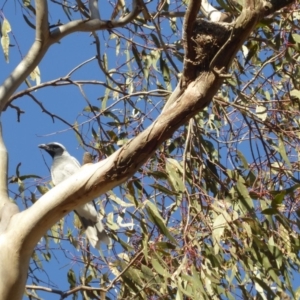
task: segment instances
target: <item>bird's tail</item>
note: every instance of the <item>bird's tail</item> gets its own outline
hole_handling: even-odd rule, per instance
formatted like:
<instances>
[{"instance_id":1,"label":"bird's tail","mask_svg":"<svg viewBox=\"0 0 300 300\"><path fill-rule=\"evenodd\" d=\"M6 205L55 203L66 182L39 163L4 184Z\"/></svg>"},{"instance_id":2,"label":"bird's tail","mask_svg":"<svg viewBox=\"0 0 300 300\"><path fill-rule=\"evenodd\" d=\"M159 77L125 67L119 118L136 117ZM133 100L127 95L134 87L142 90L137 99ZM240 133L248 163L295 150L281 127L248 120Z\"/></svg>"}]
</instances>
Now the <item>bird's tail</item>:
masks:
<instances>
[{"instance_id":1,"label":"bird's tail","mask_svg":"<svg viewBox=\"0 0 300 300\"><path fill-rule=\"evenodd\" d=\"M85 233L89 241L94 248L100 249L100 243L110 244L109 243L109 238L105 230L99 214L97 212L95 208L92 203L88 203L84 205L76 208L75 212L76 212L80 220L85 231Z\"/></svg>"},{"instance_id":2,"label":"bird's tail","mask_svg":"<svg viewBox=\"0 0 300 300\"><path fill-rule=\"evenodd\" d=\"M101 242L107 244L109 243L109 238L104 228L102 221L99 219L96 223L90 220L87 220L81 217L80 218L81 222L85 230L85 233L89 241L94 248L100 249L100 244Z\"/></svg>"}]
</instances>

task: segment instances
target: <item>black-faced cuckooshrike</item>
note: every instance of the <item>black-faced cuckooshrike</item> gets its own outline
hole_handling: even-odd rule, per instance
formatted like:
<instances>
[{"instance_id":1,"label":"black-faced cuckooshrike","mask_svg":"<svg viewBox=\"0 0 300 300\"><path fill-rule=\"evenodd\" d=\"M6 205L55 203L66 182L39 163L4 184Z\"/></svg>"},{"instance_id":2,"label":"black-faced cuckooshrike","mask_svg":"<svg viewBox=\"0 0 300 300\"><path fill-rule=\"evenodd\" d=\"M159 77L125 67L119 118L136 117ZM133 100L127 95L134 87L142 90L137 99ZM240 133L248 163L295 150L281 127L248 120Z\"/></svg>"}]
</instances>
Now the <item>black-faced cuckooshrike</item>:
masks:
<instances>
[{"instance_id":1,"label":"black-faced cuckooshrike","mask_svg":"<svg viewBox=\"0 0 300 300\"><path fill-rule=\"evenodd\" d=\"M51 170L51 175L53 184L56 185L60 183L79 170L81 166L77 160L67 152L66 148L60 143L53 142L46 144L42 144L37 147L43 149L50 154L53 159ZM102 242L108 244L109 240L108 236L104 229L99 213L97 212L93 203L90 202L78 207L74 210L78 216L85 230L86 235L89 241L94 248L100 249L100 243Z\"/></svg>"}]
</instances>

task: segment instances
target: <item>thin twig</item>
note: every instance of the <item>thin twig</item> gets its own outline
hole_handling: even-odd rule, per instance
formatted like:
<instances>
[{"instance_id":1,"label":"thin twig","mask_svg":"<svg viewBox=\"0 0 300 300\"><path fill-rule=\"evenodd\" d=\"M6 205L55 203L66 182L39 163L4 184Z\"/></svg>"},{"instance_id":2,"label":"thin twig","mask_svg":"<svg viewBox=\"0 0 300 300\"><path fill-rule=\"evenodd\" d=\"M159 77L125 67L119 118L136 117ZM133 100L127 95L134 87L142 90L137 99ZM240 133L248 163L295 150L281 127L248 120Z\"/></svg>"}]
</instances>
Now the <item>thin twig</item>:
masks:
<instances>
[{"instance_id":1,"label":"thin twig","mask_svg":"<svg viewBox=\"0 0 300 300\"><path fill-rule=\"evenodd\" d=\"M186 217L185 224L183 232L183 237L186 245L188 244L187 237L188 236L186 236L189 224L190 214L191 200L190 202L189 192L187 188L185 183L186 179L186 168L187 154L191 144L191 133L194 122L192 118L189 121L187 136L185 144L185 147L183 155L183 183L185 186L185 192L187 200L188 205L187 209L187 213Z\"/></svg>"}]
</instances>

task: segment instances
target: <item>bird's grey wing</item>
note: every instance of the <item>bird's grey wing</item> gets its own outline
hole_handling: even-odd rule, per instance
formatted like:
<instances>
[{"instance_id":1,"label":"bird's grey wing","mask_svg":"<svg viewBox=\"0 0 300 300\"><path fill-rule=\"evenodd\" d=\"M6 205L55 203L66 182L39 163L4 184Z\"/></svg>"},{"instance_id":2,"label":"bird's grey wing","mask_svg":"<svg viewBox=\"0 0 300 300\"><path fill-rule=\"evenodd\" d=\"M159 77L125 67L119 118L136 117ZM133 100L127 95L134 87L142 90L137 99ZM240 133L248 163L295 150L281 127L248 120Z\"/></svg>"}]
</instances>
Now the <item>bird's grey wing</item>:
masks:
<instances>
[{"instance_id":1,"label":"bird's grey wing","mask_svg":"<svg viewBox=\"0 0 300 300\"><path fill-rule=\"evenodd\" d=\"M81 166L79 162L75 157L71 156L70 157L72 160L75 166L76 164L79 169Z\"/></svg>"},{"instance_id":2,"label":"bird's grey wing","mask_svg":"<svg viewBox=\"0 0 300 300\"><path fill-rule=\"evenodd\" d=\"M80 165L78 161L73 157L68 155L68 156L63 155L61 156L53 158L53 162L51 168L51 172L52 182L56 185L63 181L75 173L80 169Z\"/></svg>"},{"instance_id":3,"label":"bird's grey wing","mask_svg":"<svg viewBox=\"0 0 300 300\"><path fill-rule=\"evenodd\" d=\"M83 205L76 208L75 210L84 228L87 237L93 247L100 249L100 242L108 244L109 240L108 236L104 229L100 216L97 212L93 204L94 203L87 203ZM51 174L54 185L56 185L63 181L75 173L80 169L80 165L78 161L73 157L67 154L58 157L54 157L51 169Z\"/></svg>"},{"instance_id":4,"label":"bird's grey wing","mask_svg":"<svg viewBox=\"0 0 300 300\"><path fill-rule=\"evenodd\" d=\"M99 214L97 212L93 204L91 202L86 204L85 204L76 208L75 211L77 214L85 230L86 235L91 244L94 248L100 249L100 244L101 242L107 244L109 243L109 238L105 230Z\"/></svg>"}]
</instances>

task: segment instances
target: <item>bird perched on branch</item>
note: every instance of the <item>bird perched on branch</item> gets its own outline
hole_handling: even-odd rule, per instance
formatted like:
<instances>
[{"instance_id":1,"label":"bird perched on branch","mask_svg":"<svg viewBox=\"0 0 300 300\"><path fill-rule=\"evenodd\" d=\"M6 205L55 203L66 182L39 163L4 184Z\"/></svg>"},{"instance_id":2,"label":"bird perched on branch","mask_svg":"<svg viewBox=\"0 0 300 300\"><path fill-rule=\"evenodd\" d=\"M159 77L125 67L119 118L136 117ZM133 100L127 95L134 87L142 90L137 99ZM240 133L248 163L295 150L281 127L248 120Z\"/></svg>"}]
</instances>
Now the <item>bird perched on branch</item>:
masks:
<instances>
[{"instance_id":1,"label":"bird perched on branch","mask_svg":"<svg viewBox=\"0 0 300 300\"><path fill-rule=\"evenodd\" d=\"M51 168L51 175L53 184L57 185L78 171L81 167L79 162L74 157L69 154L64 146L60 143L52 142L53 143L43 144L37 146L49 153L53 160ZM81 206L75 208L75 212L78 216L80 220L85 231L87 237L89 241L94 248L100 249L100 243L102 242L108 244L109 240L108 236L104 229L99 213L96 210L92 201Z\"/></svg>"}]
</instances>

